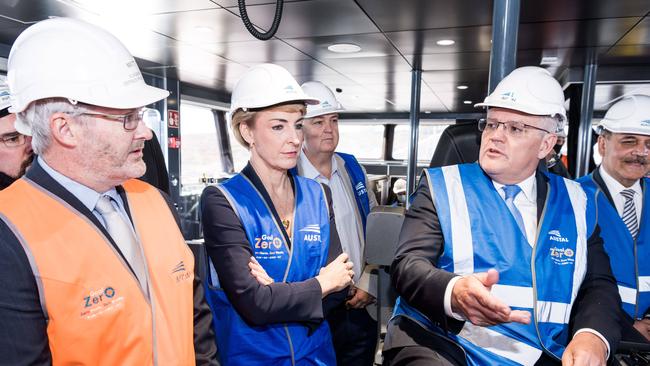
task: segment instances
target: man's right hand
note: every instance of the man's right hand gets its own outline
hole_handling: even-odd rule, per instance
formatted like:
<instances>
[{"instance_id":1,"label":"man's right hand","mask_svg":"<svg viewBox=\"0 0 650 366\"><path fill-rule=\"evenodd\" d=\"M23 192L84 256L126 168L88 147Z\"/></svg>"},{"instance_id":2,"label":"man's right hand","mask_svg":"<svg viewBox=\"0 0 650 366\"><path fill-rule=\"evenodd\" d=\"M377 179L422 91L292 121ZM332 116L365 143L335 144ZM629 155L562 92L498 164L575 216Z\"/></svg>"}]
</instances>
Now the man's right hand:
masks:
<instances>
[{"instance_id":1,"label":"man's right hand","mask_svg":"<svg viewBox=\"0 0 650 366\"><path fill-rule=\"evenodd\" d=\"M342 253L325 267L321 268L318 275L315 277L318 281L321 287L323 297L329 294L343 289L352 284L354 275L353 267L353 263L348 260L348 256L346 253Z\"/></svg>"},{"instance_id":2,"label":"man's right hand","mask_svg":"<svg viewBox=\"0 0 650 366\"><path fill-rule=\"evenodd\" d=\"M491 269L487 272L477 273L463 277L456 282L452 290L451 302L452 311L462 315L475 325L484 326L490 326L502 323L511 322L516 322L524 324L529 324L531 319L531 315L528 311L514 310L490 293L491 286L497 283L499 279L499 275L496 270Z\"/></svg>"},{"instance_id":3,"label":"man's right hand","mask_svg":"<svg viewBox=\"0 0 650 366\"><path fill-rule=\"evenodd\" d=\"M649 341L650 341L650 319L646 318L640 320L636 320L634 324L634 328L640 333Z\"/></svg>"}]
</instances>

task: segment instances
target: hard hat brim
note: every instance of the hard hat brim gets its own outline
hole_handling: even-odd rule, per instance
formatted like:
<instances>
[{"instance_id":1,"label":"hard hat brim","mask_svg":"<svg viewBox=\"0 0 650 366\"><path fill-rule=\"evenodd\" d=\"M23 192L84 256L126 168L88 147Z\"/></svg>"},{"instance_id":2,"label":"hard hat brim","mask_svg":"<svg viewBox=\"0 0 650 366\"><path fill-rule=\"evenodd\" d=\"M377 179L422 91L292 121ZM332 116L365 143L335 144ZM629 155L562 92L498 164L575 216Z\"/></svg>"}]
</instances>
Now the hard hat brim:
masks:
<instances>
[{"instance_id":1,"label":"hard hat brim","mask_svg":"<svg viewBox=\"0 0 650 366\"><path fill-rule=\"evenodd\" d=\"M305 118L313 118L329 114L338 113L344 112L346 110L343 108L333 108L335 109L326 110L322 110L312 113L307 112L304 117Z\"/></svg>"},{"instance_id":2,"label":"hard hat brim","mask_svg":"<svg viewBox=\"0 0 650 366\"><path fill-rule=\"evenodd\" d=\"M490 101L486 100L486 101L474 105L475 108L482 107L488 108L491 107L501 108L519 111L525 113L538 116L549 116L553 117L557 115L561 117L561 121L566 121L566 116L560 113L552 115L547 112L530 105L525 106L520 103L514 103L506 101Z\"/></svg>"}]
</instances>

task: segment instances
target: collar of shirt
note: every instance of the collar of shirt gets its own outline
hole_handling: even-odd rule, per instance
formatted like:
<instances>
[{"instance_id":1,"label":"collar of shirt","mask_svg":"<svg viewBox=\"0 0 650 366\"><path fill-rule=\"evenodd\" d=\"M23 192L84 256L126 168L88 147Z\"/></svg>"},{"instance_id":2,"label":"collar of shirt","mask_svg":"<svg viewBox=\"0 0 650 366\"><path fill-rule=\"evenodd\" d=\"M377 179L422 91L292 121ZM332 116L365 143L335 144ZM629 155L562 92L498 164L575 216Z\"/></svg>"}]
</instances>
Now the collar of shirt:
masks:
<instances>
[{"instance_id":1,"label":"collar of shirt","mask_svg":"<svg viewBox=\"0 0 650 366\"><path fill-rule=\"evenodd\" d=\"M298 162L299 167L302 174L301 175L307 178L322 181L326 183L331 179L323 176L315 167L307 157L304 151L302 151L299 157ZM338 174L338 164L334 154L333 154L331 158L332 166L332 177L334 174Z\"/></svg>"},{"instance_id":2,"label":"collar of shirt","mask_svg":"<svg viewBox=\"0 0 650 366\"><path fill-rule=\"evenodd\" d=\"M623 190L628 188L625 187L608 173L605 168L602 164L599 169L602 178L609 191L610 195L618 198ZM640 198L643 194L639 180L637 180L630 188L634 190L639 196Z\"/></svg>"},{"instance_id":3,"label":"collar of shirt","mask_svg":"<svg viewBox=\"0 0 650 366\"><path fill-rule=\"evenodd\" d=\"M40 165L53 179L67 190L78 199L86 207L92 212L94 212L95 207L99 199L102 195L108 195L118 204L118 208L122 211L124 211L123 203L121 198L114 187L108 191L103 193L99 193L88 187L69 178L53 169L39 156L38 161Z\"/></svg>"},{"instance_id":4,"label":"collar of shirt","mask_svg":"<svg viewBox=\"0 0 650 366\"><path fill-rule=\"evenodd\" d=\"M537 199L536 185L535 172L533 174L524 180L517 184L521 189L525 199L531 203L536 203ZM492 180L493 185L501 197L505 199L505 193L502 189L505 185Z\"/></svg>"}]
</instances>

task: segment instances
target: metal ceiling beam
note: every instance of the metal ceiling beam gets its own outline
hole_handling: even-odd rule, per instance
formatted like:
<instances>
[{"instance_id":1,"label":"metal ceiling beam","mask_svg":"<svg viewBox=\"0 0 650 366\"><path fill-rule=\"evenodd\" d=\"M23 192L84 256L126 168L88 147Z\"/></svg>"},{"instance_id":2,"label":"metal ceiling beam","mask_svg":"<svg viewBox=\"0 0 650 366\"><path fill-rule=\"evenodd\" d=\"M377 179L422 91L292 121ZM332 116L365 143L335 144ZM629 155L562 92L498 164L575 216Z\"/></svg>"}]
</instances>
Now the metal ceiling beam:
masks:
<instances>
[{"instance_id":1,"label":"metal ceiling beam","mask_svg":"<svg viewBox=\"0 0 650 366\"><path fill-rule=\"evenodd\" d=\"M586 175L589 171L589 166L592 137L592 131L591 127L592 123L594 102L596 81L598 68L596 54L593 52L588 55L587 63L584 68L584 77L581 100L580 123L578 133L578 144L575 177L580 177Z\"/></svg>"},{"instance_id":2,"label":"metal ceiling beam","mask_svg":"<svg viewBox=\"0 0 650 366\"><path fill-rule=\"evenodd\" d=\"M492 48L490 58L490 67L489 76L488 93L492 93L499 82L515 68L516 64L517 41L519 22L520 4L520 0L494 0L492 31Z\"/></svg>"},{"instance_id":3,"label":"metal ceiling beam","mask_svg":"<svg viewBox=\"0 0 650 366\"><path fill-rule=\"evenodd\" d=\"M411 92L410 119L410 135L408 161L407 178L407 198L415 191L415 186L417 162L418 137L420 116L420 103L422 79L422 69L412 69ZM407 207L409 206L408 200L406 201Z\"/></svg>"}]
</instances>

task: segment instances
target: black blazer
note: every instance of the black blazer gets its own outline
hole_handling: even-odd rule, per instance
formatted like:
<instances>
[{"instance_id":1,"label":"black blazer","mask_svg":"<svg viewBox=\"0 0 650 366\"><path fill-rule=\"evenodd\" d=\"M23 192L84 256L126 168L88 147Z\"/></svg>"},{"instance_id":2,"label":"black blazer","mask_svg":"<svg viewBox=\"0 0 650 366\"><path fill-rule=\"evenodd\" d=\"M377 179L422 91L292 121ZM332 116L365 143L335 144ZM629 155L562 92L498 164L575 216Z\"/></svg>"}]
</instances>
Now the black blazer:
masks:
<instances>
[{"instance_id":1,"label":"black blazer","mask_svg":"<svg viewBox=\"0 0 650 366\"><path fill-rule=\"evenodd\" d=\"M0 356L0 364L15 365L21 364L38 365L51 365L51 356L47 335L47 322L41 308L36 282L27 258L21 244L4 221L0 218ZM197 365L216 365L216 345L211 327L212 317L204 297L203 287L198 276L195 276L194 287L194 339ZM121 256L119 249L103 226L91 211L86 208L79 200L50 176L40 165L35 160L25 176L72 206L93 223L106 237ZM130 213L124 190L121 186L115 188L122 198L130 219ZM167 197L163 194L168 205L172 206ZM172 208L172 212L178 223L176 212Z\"/></svg>"},{"instance_id":2,"label":"black blazer","mask_svg":"<svg viewBox=\"0 0 650 366\"><path fill-rule=\"evenodd\" d=\"M413 197L412 205L407 212L401 232L395 258L391 267L392 282L398 294L435 323L445 330L458 333L465 323L446 316L444 310L444 294L449 281L457 275L440 269L435 266L444 248L444 240L436 210L431 197L427 179L420 179L419 187ZM608 257L604 249L598 225L588 241L588 262L586 275L574 304L570 322L571 334L581 328L591 328L601 333L609 342L612 356L615 352L620 336L618 308L620 304L616 283L612 275ZM453 359L459 364L464 364L464 354L457 347L429 332L423 332L421 327L407 319L400 319L389 324L384 350L415 345L424 345L440 352L449 359ZM538 202L544 202L546 198L548 179L543 173L536 172ZM554 363L549 356L543 355L539 364ZM543 205L538 203L537 208L538 221L541 216Z\"/></svg>"}]
</instances>

